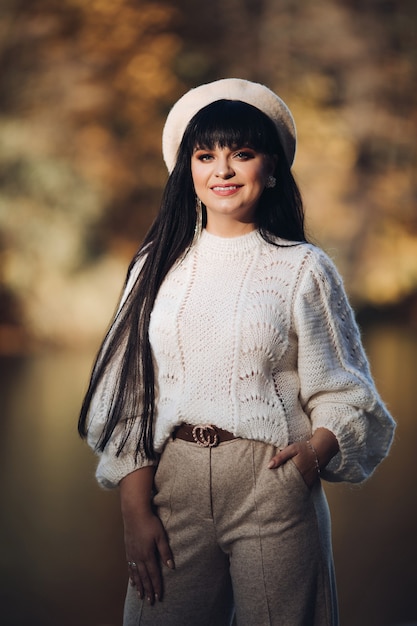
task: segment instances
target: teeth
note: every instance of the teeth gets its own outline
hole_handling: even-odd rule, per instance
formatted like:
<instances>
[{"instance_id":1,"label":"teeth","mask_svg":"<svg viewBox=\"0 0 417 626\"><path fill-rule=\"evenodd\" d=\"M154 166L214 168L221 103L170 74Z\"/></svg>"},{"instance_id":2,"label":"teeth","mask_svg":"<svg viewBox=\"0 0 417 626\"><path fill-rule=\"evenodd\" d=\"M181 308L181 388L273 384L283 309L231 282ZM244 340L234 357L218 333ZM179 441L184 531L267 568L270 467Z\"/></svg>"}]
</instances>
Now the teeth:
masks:
<instances>
[{"instance_id":1,"label":"teeth","mask_svg":"<svg viewBox=\"0 0 417 626\"><path fill-rule=\"evenodd\" d=\"M223 186L219 187L213 187L213 190L218 191L233 190L237 189L237 186L230 186L224 187L226 186Z\"/></svg>"}]
</instances>

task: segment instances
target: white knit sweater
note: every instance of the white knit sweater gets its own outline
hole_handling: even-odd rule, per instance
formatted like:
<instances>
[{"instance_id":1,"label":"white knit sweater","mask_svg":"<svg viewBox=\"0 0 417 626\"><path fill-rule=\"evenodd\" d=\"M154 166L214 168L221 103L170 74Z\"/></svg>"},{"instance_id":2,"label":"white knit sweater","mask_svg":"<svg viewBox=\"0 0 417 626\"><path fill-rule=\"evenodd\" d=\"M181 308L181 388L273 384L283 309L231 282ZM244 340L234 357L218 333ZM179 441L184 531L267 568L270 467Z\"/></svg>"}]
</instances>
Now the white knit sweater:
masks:
<instances>
[{"instance_id":1,"label":"white knit sweater","mask_svg":"<svg viewBox=\"0 0 417 626\"><path fill-rule=\"evenodd\" d=\"M331 430L338 439L340 451L322 474L327 480L359 482L366 479L388 452L394 432L394 423L376 391L351 308L348 303L339 274L325 252L311 245L277 240L277 246L266 243L257 231L235 238L221 238L203 231L200 241L168 274L158 294L151 317L150 339L156 365L157 385L157 413L154 430L155 448L161 452L175 427L183 421L191 424L210 423L244 438L263 441L282 447L294 441L306 439L320 426ZM132 438L118 458L115 454L122 430L120 426L100 459L96 476L103 486L115 486L128 473L151 462L144 457L134 460L135 442ZM95 445L106 417L113 386L110 379L103 383L90 413L90 445Z\"/></svg>"}]
</instances>

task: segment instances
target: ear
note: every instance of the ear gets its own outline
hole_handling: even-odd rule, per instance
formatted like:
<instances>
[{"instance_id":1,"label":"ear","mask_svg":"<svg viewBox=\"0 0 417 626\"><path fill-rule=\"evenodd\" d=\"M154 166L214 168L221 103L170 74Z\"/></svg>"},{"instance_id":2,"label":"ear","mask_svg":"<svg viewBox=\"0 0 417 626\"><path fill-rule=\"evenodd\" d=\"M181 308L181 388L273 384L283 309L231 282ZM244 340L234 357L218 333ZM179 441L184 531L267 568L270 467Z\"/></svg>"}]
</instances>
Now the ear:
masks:
<instances>
[{"instance_id":1,"label":"ear","mask_svg":"<svg viewBox=\"0 0 417 626\"><path fill-rule=\"evenodd\" d=\"M266 170L267 176L274 175L278 161L278 156L274 154L275 155L267 155L266 158Z\"/></svg>"}]
</instances>

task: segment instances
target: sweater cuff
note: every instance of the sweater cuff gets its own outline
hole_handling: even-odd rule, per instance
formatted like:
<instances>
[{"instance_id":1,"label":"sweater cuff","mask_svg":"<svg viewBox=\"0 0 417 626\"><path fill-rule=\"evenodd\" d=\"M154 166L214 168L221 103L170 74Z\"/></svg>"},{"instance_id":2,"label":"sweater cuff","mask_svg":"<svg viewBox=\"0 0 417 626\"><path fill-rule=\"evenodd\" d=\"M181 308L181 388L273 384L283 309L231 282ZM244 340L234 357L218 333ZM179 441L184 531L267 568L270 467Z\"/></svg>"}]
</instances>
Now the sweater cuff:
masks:
<instances>
[{"instance_id":1,"label":"sweater cuff","mask_svg":"<svg viewBox=\"0 0 417 626\"><path fill-rule=\"evenodd\" d=\"M368 426L366 414L363 410L340 404L326 404L315 408L312 416L313 432L319 428L326 428L334 434L339 444L339 451L321 472L324 479L331 482L347 482L358 483L367 479L372 473L377 465L384 457L387 451L384 445L372 455L368 447Z\"/></svg>"},{"instance_id":2,"label":"sweater cuff","mask_svg":"<svg viewBox=\"0 0 417 626\"><path fill-rule=\"evenodd\" d=\"M110 452L104 451L100 456L95 475L98 482L103 489L115 489L123 478L134 471L144 467L157 465L157 462L138 456L136 462L134 454L122 454L118 457Z\"/></svg>"}]
</instances>

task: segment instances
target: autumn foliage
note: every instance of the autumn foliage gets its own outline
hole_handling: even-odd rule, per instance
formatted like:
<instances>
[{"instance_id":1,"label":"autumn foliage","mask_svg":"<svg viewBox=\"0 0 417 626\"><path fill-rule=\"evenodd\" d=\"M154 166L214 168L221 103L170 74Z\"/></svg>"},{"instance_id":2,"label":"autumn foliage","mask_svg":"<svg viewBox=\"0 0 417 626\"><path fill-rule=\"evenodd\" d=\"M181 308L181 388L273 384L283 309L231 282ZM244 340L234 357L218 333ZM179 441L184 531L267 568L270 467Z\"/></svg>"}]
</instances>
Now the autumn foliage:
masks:
<instances>
[{"instance_id":1,"label":"autumn foliage","mask_svg":"<svg viewBox=\"0 0 417 626\"><path fill-rule=\"evenodd\" d=\"M357 306L391 306L414 298L417 291L416 145L417 123L415 3L394 1L290 2L278 3L271 0L198 3L191 0L156 2L135 0L8 0L0 6L0 351L11 352L46 344L78 347L102 335L123 281L127 263L155 214L167 175L161 157L161 131L169 106L188 88L202 82L231 75L265 82L288 102L297 120L299 141L294 171L305 196L310 237L332 255L345 277L348 289Z\"/></svg>"}]
</instances>

